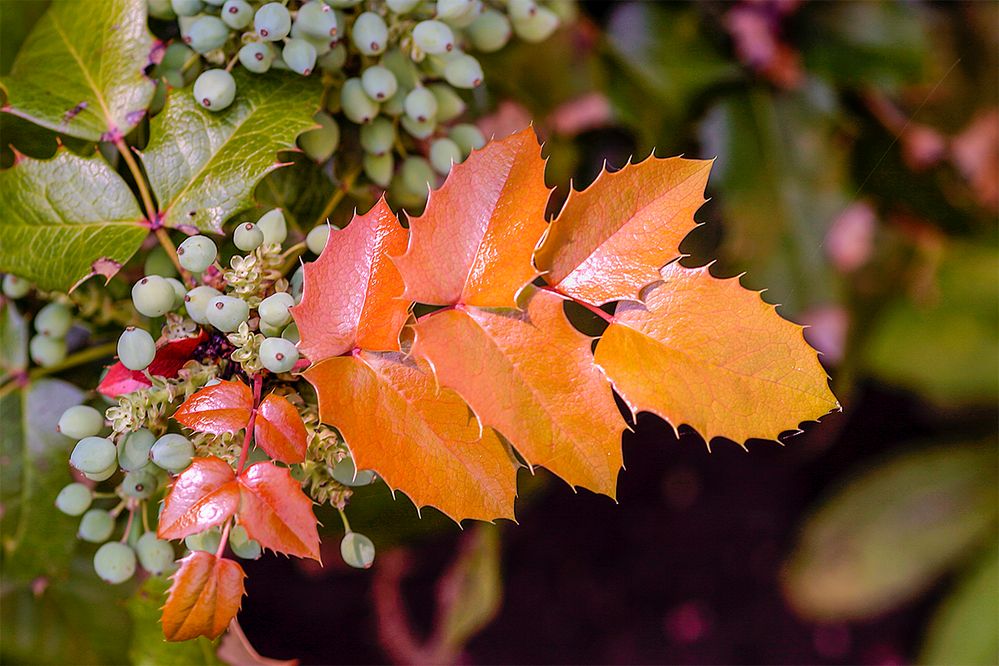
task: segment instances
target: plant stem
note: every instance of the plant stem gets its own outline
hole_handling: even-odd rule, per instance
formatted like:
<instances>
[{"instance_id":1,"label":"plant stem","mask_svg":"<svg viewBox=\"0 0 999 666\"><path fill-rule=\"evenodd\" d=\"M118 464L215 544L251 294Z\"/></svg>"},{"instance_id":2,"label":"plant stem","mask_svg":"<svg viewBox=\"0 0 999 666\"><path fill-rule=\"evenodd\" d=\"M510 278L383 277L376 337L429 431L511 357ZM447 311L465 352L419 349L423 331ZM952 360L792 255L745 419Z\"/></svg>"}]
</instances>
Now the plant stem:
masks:
<instances>
[{"instance_id":1,"label":"plant stem","mask_svg":"<svg viewBox=\"0 0 999 666\"><path fill-rule=\"evenodd\" d=\"M194 287L195 283L191 275L180 263L175 246L166 229L162 227L158 227L154 232L160 244L178 271L181 276L183 281L188 288Z\"/></svg>"},{"instance_id":2,"label":"plant stem","mask_svg":"<svg viewBox=\"0 0 999 666\"><path fill-rule=\"evenodd\" d=\"M360 172L359 167L348 173L341 181L339 188L331 195L324 208L313 226L317 226L325 222L349 191Z\"/></svg>"},{"instance_id":3,"label":"plant stem","mask_svg":"<svg viewBox=\"0 0 999 666\"><path fill-rule=\"evenodd\" d=\"M346 533L351 533L352 531L348 520L345 511L342 509L338 509L338 512L342 521Z\"/></svg>"},{"instance_id":4,"label":"plant stem","mask_svg":"<svg viewBox=\"0 0 999 666\"><path fill-rule=\"evenodd\" d=\"M135 508L131 507L129 510L129 514L125 529L122 537L120 540L121 543L126 543L128 539L134 521L135 513Z\"/></svg>"},{"instance_id":5,"label":"plant stem","mask_svg":"<svg viewBox=\"0 0 999 666\"><path fill-rule=\"evenodd\" d=\"M141 511L141 515L143 527L145 532L150 532L150 522L149 524L146 502L141 502L139 510Z\"/></svg>"},{"instance_id":6,"label":"plant stem","mask_svg":"<svg viewBox=\"0 0 999 666\"><path fill-rule=\"evenodd\" d=\"M153 203L152 198L144 177L128 145L120 138L115 141L115 145L128 167L139 190L140 196L146 211L147 219L151 222L155 219L156 213L156 209Z\"/></svg>"},{"instance_id":7,"label":"plant stem","mask_svg":"<svg viewBox=\"0 0 999 666\"><path fill-rule=\"evenodd\" d=\"M253 379L254 383L253 391L254 397L254 406L245 430L245 436L237 466L237 477L243 471L248 454L250 444L253 438L253 433L257 412L257 408L259 404L263 378L261 374L256 374Z\"/></svg>"},{"instance_id":8,"label":"plant stem","mask_svg":"<svg viewBox=\"0 0 999 666\"><path fill-rule=\"evenodd\" d=\"M12 391L21 386L28 384L32 381L73 367L114 355L117 345L115 341L82 350L71 355L58 364L46 367L37 367L25 374L16 375L0 389L0 397L6 396Z\"/></svg>"},{"instance_id":9,"label":"plant stem","mask_svg":"<svg viewBox=\"0 0 999 666\"><path fill-rule=\"evenodd\" d=\"M216 558L222 558L224 554L232 524L232 520L228 520L224 526L219 545L215 554Z\"/></svg>"}]
</instances>

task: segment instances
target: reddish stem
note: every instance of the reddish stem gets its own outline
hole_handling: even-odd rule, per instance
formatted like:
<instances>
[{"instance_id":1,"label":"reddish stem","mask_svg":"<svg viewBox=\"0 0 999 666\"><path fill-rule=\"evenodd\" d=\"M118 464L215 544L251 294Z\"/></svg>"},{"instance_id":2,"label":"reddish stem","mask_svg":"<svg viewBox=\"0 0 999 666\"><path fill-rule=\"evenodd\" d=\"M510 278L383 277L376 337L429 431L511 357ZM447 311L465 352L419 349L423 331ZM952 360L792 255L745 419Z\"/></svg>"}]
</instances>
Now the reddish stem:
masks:
<instances>
[{"instance_id":1,"label":"reddish stem","mask_svg":"<svg viewBox=\"0 0 999 666\"><path fill-rule=\"evenodd\" d=\"M567 300L572 301L583 307L599 317L609 324L615 323L615 318L600 308L587 302L575 298L563 292L556 287L544 286L539 289L554 293Z\"/></svg>"},{"instance_id":2,"label":"reddish stem","mask_svg":"<svg viewBox=\"0 0 999 666\"><path fill-rule=\"evenodd\" d=\"M226 522L225 526L222 533L220 543L215 554L216 558L220 559L223 557L232 524L232 520Z\"/></svg>"},{"instance_id":3,"label":"reddish stem","mask_svg":"<svg viewBox=\"0 0 999 666\"><path fill-rule=\"evenodd\" d=\"M135 514L135 509L131 507L129 509L129 514L123 536L120 541L121 543L125 543L128 539L133 523Z\"/></svg>"},{"instance_id":4,"label":"reddish stem","mask_svg":"<svg viewBox=\"0 0 999 666\"><path fill-rule=\"evenodd\" d=\"M262 385L262 374L256 374L253 379L253 409L245 430L245 436L237 466L237 476L242 473L248 454L250 444L252 441L255 421L257 414L257 410L260 400Z\"/></svg>"}]
</instances>

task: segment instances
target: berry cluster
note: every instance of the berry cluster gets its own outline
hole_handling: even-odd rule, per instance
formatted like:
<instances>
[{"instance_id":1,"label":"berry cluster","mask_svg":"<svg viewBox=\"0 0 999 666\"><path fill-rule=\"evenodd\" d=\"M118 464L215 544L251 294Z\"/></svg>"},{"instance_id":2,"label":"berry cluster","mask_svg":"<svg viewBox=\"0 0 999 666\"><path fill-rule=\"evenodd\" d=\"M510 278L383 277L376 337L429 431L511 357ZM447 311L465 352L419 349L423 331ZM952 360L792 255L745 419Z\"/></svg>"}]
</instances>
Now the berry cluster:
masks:
<instances>
[{"instance_id":1,"label":"berry cluster","mask_svg":"<svg viewBox=\"0 0 999 666\"><path fill-rule=\"evenodd\" d=\"M183 44L171 44L160 66L160 75L176 88L194 76L199 53L207 63L219 66L202 71L194 80L193 91L196 101L211 111L222 111L236 100L236 82L229 70L237 64L256 74L279 68L307 76L319 69L325 89L325 109L314 116L319 128L305 133L298 142L305 153L319 163L330 159L341 145L341 124L358 133L348 143L362 150L356 159L370 183L389 191L399 205L417 206L425 200L428 189L484 142L485 138L474 125L459 122L467 106L459 91L476 88L483 82L483 70L471 52L491 53L504 47L515 34L525 41L538 42L547 38L561 23L558 11L571 11L556 0L550 8L534 0L322 0L259 3L242 0L149 0L150 15L165 19L177 16Z\"/></svg>"}]
</instances>

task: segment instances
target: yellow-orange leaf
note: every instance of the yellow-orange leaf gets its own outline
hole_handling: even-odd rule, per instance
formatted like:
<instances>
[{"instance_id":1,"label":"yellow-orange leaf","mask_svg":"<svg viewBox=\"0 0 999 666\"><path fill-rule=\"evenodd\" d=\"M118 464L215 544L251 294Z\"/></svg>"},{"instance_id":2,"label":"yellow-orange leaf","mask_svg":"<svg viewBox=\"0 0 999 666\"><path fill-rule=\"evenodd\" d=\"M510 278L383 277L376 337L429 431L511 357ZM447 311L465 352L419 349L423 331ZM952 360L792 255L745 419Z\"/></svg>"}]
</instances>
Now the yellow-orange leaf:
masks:
<instances>
[{"instance_id":1,"label":"yellow-orange leaf","mask_svg":"<svg viewBox=\"0 0 999 666\"><path fill-rule=\"evenodd\" d=\"M544 162L533 128L528 128L502 140L491 142L459 165L455 165L443 186L431 194L423 216L411 218L409 246L404 255L394 258L405 283L405 297L421 303L439 305L462 304L489 307L516 307L516 294L538 274L531 261L535 246L546 229L545 211L550 192L544 181Z\"/></svg>"},{"instance_id":2,"label":"yellow-orange leaf","mask_svg":"<svg viewBox=\"0 0 999 666\"><path fill-rule=\"evenodd\" d=\"M551 224L534 259L549 283L570 296L597 305L618 300L637 300L642 289L659 279L659 269L680 256L679 244L695 226L694 213L704 202L704 191L711 165L710 161L679 158L658 159L653 156L636 165L629 165L617 172L602 172L591 186L584 190L571 192L562 210Z\"/></svg>"},{"instance_id":3,"label":"yellow-orange leaf","mask_svg":"<svg viewBox=\"0 0 999 666\"><path fill-rule=\"evenodd\" d=\"M633 412L648 411L661 416L675 427L688 423L708 441L719 435L741 443L753 437L775 439L782 431L796 429L802 421L815 420L838 407L815 351L804 340L801 327L781 318L774 307L763 301L758 293L742 288L737 278L723 280L712 277L707 268L687 269L674 262L662 270L662 282L649 288L644 303L620 302L613 322L597 345L596 362L606 371L617 391Z\"/></svg>"},{"instance_id":4,"label":"yellow-orange leaf","mask_svg":"<svg viewBox=\"0 0 999 666\"><path fill-rule=\"evenodd\" d=\"M291 309L301 336L299 350L312 361L340 355L355 348L380 351L399 351L398 336L407 318L410 303L402 298L403 282L389 255L401 254L406 248L408 234L382 198L367 214L355 216L343 231L332 230L325 248L316 261L305 265L304 293L301 303Z\"/></svg>"},{"instance_id":5,"label":"yellow-orange leaf","mask_svg":"<svg viewBox=\"0 0 999 666\"><path fill-rule=\"evenodd\" d=\"M434 506L457 521L467 518L483 519L512 518L516 486L516 468L507 449L491 429L482 429L464 401L453 391L438 388L433 377L413 359L398 353L357 352L353 355L330 358L311 367L304 374L317 390L321 420L338 428L351 451L357 469L376 469L391 488L403 491L419 506Z\"/></svg>"},{"instance_id":6,"label":"yellow-orange leaf","mask_svg":"<svg viewBox=\"0 0 999 666\"><path fill-rule=\"evenodd\" d=\"M605 374L595 365L591 351L592 340L575 330L563 314L563 299L549 291L533 291L525 310L464 308L436 313L417 323L413 354L428 359L441 384L454 389L467 401L484 425L491 426L504 435L529 464L542 465L571 484L613 496L622 462L621 435L624 425Z\"/></svg>"},{"instance_id":7,"label":"yellow-orange leaf","mask_svg":"<svg viewBox=\"0 0 999 666\"><path fill-rule=\"evenodd\" d=\"M239 610L244 590L244 573L239 564L232 560L219 558L208 552L196 551L181 560L179 569L173 576L168 598L162 612L162 624L164 636L168 641L183 641L203 636L214 639L221 635Z\"/></svg>"}]
</instances>

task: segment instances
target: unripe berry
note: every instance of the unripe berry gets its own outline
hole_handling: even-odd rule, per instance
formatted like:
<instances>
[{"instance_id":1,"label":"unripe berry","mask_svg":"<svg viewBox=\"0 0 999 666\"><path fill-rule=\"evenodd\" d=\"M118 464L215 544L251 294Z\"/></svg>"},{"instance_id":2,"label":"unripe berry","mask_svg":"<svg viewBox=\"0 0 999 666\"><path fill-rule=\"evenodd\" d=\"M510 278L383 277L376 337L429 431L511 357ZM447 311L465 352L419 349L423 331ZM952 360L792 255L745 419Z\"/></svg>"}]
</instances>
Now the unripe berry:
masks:
<instances>
[{"instance_id":1,"label":"unripe berry","mask_svg":"<svg viewBox=\"0 0 999 666\"><path fill-rule=\"evenodd\" d=\"M437 0L436 9L437 18L445 21L458 18L473 8L475 3L474 0Z\"/></svg>"},{"instance_id":2,"label":"unripe berry","mask_svg":"<svg viewBox=\"0 0 999 666\"><path fill-rule=\"evenodd\" d=\"M398 14L404 14L409 12L416 8L423 0L386 0L386 4L391 11Z\"/></svg>"},{"instance_id":3,"label":"unripe berry","mask_svg":"<svg viewBox=\"0 0 999 666\"><path fill-rule=\"evenodd\" d=\"M55 500L55 504L59 511L65 514L73 516L78 516L84 513L90 506L92 502L92 494L90 489L85 485L78 483L71 483L60 490Z\"/></svg>"},{"instance_id":4,"label":"unripe berry","mask_svg":"<svg viewBox=\"0 0 999 666\"><path fill-rule=\"evenodd\" d=\"M103 543L110 537L114 530L115 522L113 518L108 511L101 509L90 509L83 514L78 530L77 535L80 539L93 543Z\"/></svg>"},{"instance_id":5,"label":"unripe berry","mask_svg":"<svg viewBox=\"0 0 999 666\"><path fill-rule=\"evenodd\" d=\"M55 338L64 338L69 331L72 325L72 314L69 308L62 304L53 302L48 304L41 308L35 318L34 323L35 330L40 334Z\"/></svg>"},{"instance_id":6,"label":"unripe berry","mask_svg":"<svg viewBox=\"0 0 999 666\"><path fill-rule=\"evenodd\" d=\"M222 47L228 37L230 28L219 18L211 15L205 15L197 18L188 28L183 38L184 42L195 51L202 54Z\"/></svg>"},{"instance_id":7,"label":"unripe berry","mask_svg":"<svg viewBox=\"0 0 999 666\"><path fill-rule=\"evenodd\" d=\"M539 8L535 0L508 0L507 11L512 21L518 21L527 20L537 13Z\"/></svg>"},{"instance_id":8,"label":"unripe berry","mask_svg":"<svg viewBox=\"0 0 999 666\"><path fill-rule=\"evenodd\" d=\"M419 23L413 28L412 35L414 43L425 53L437 55L453 51L455 47L455 39L453 31L447 24L436 20L427 20Z\"/></svg>"},{"instance_id":9,"label":"unripe berry","mask_svg":"<svg viewBox=\"0 0 999 666\"><path fill-rule=\"evenodd\" d=\"M392 153L387 152L381 155L375 155L367 152L362 159L362 164L365 175L374 183L383 188L389 187L394 171L394 157Z\"/></svg>"},{"instance_id":10,"label":"unripe berry","mask_svg":"<svg viewBox=\"0 0 999 666\"><path fill-rule=\"evenodd\" d=\"M412 156L405 159L400 168L400 183L404 190L415 196L426 198L429 188L436 184L436 177L431 166L427 160L419 157Z\"/></svg>"},{"instance_id":11,"label":"unripe berry","mask_svg":"<svg viewBox=\"0 0 999 666\"><path fill-rule=\"evenodd\" d=\"M282 209L279 208L268 211L255 222L264 235L264 244L281 244L286 240L287 234L287 225Z\"/></svg>"},{"instance_id":12,"label":"unripe berry","mask_svg":"<svg viewBox=\"0 0 999 666\"><path fill-rule=\"evenodd\" d=\"M451 168L452 163L456 164L462 162L462 155L461 150L457 144L452 140L448 138L441 138L434 141L431 145L429 153L429 157L431 164L436 171L442 175L447 175Z\"/></svg>"},{"instance_id":13,"label":"unripe berry","mask_svg":"<svg viewBox=\"0 0 999 666\"><path fill-rule=\"evenodd\" d=\"M277 41L283 39L289 34L291 27L291 18L289 12L281 2L270 2L259 8L254 16L254 29L261 38L267 41Z\"/></svg>"},{"instance_id":14,"label":"unripe berry","mask_svg":"<svg viewBox=\"0 0 999 666\"><path fill-rule=\"evenodd\" d=\"M446 84L440 83L436 83L426 87L433 95L436 101L437 107L435 118L439 123L448 123L464 113L466 106L464 101L452 87Z\"/></svg>"},{"instance_id":15,"label":"unripe berry","mask_svg":"<svg viewBox=\"0 0 999 666\"><path fill-rule=\"evenodd\" d=\"M194 447L190 440L180 434L168 433L159 438L153 445L150 451L150 457L155 465L171 473L178 473L189 467L194 455Z\"/></svg>"},{"instance_id":16,"label":"unripe berry","mask_svg":"<svg viewBox=\"0 0 999 666\"><path fill-rule=\"evenodd\" d=\"M281 337L297 345L300 341L300 335L296 323L293 322L284 328Z\"/></svg>"},{"instance_id":17,"label":"unripe berry","mask_svg":"<svg viewBox=\"0 0 999 666\"><path fill-rule=\"evenodd\" d=\"M290 285L290 292L294 298L296 303L300 303L303 295L304 287L304 267L300 266L292 275L289 281Z\"/></svg>"},{"instance_id":18,"label":"unripe berry","mask_svg":"<svg viewBox=\"0 0 999 666\"><path fill-rule=\"evenodd\" d=\"M261 556L262 552L260 544L254 540L250 539L246 530L242 525L236 525L231 528L228 542L230 547L235 555L243 559L257 559Z\"/></svg>"},{"instance_id":19,"label":"unripe berry","mask_svg":"<svg viewBox=\"0 0 999 666\"><path fill-rule=\"evenodd\" d=\"M233 234L233 241L237 248L245 252L253 251L263 243L264 237L263 233L255 224L247 222L237 225Z\"/></svg>"},{"instance_id":20,"label":"unripe berry","mask_svg":"<svg viewBox=\"0 0 999 666\"><path fill-rule=\"evenodd\" d=\"M188 315L195 322L202 325L208 324L207 311L208 303L216 297L221 295L221 292L209 286L199 286L188 291L184 298L185 307Z\"/></svg>"},{"instance_id":21,"label":"unripe berry","mask_svg":"<svg viewBox=\"0 0 999 666\"><path fill-rule=\"evenodd\" d=\"M241 30L245 28L252 22L254 13L252 7L244 0L226 0L222 7L220 15L221 20L234 30Z\"/></svg>"},{"instance_id":22,"label":"unripe berry","mask_svg":"<svg viewBox=\"0 0 999 666\"><path fill-rule=\"evenodd\" d=\"M381 16L373 12L363 12L356 18L352 28L351 35L352 41L361 53L368 56L377 55L385 51L388 40L388 29Z\"/></svg>"},{"instance_id":23,"label":"unripe berry","mask_svg":"<svg viewBox=\"0 0 999 666\"><path fill-rule=\"evenodd\" d=\"M321 56L318 61L320 68L327 72L339 72L343 67L346 62L348 53L344 44L340 43L331 48L329 52Z\"/></svg>"},{"instance_id":24,"label":"unripe berry","mask_svg":"<svg viewBox=\"0 0 999 666\"><path fill-rule=\"evenodd\" d=\"M155 493L158 484L155 476L143 470L126 473L121 486L121 491L125 496L141 500L150 498Z\"/></svg>"},{"instance_id":25,"label":"unripe berry","mask_svg":"<svg viewBox=\"0 0 999 666\"><path fill-rule=\"evenodd\" d=\"M528 42L536 43L547 39L558 27L560 22L558 16L548 8L539 6L533 14L524 19L513 19L513 29L520 38Z\"/></svg>"},{"instance_id":26,"label":"unripe berry","mask_svg":"<svg viewBox=\"0 0 999 666\"><path fill-rule=\"evenodd\" d=\"M329 225L325 224L320 224L313 228L306 236L306 244L309 250L315 254L321 254L327 242L330 231Z\"/></svg>"},{"instance_id":27,"label":"unripe berry","mask_svg":"<svg viewBox=\"0 0 999 666\"><path fill-rule=\"evenodd\" d=\"M375 473L370 470L357 470L352 457L346 457L335 465L332 476L335 480L344 485L351 487L357 487L369 485L375 480Z\"/></svg>"},{"instance_id":28,"label":"unripe berry","mask_svg":"<svg viewBox=\"0 0 999 666\"><path fill-rule=\"evenodd\" d=\"M67 352L67 348L65 340L61 338L53 338L42 335L36 335L31 338L29 345L29 352L32 359L37 365L44 367L51 367L59 364L66 358Z\"/></svg>"},{"instance_id":29,"label":"unripe berry","mask_svg":"<svg viewBox=\"0 0 999 666\"><path fill-rule=\"evenodd\" d=\"M110 584L119 584L128 580L134 575L136 566L136 557L134 552L128 545L117 542L110 542L101 546L97 551L94 557L94 567L97 574L101 579Z\"/></svg>"},{"instance_id":30,"label":"unripe berry","mask_svg":"<svg viewBox=\"0 0 999 666\"><path fill-rule=\"evenodd\" d=\"M365 69L362 73L361 78L362 86L367 95L376 101L381 102L385 101L392 97L398 89L398 83L396 78L392 71L385 67L379 65L375 65Z\"/></svg>"},{"instance_id":31,"label":"unripe berry","mask_svg":"<svg viewBox=\"0 0 999 666\"><path fill-rule=\"evenodd\" d=\"M146 532L138 539L135 548L141 567L151 574L158 575L171 568L175 557L173 548L169 541L158 539L155 532Z\"/></svg>"},{"instance_id":32,"label":"unripe berry","mask_svg":"<svg viewBox=\"0 0 999 666\"><path fill-rule=\"evenodd\" d=\"M185 538L185 545L192 551L216 552L221 542L221 531L217 526L200 533L191 535Z\"/></svg>"},{"instance_id":33,"label":"unripe berry","mask_svg":"<svg viewBox=\"0 0 999 666\"><path fill-rule=\"evenodd\" d=\"M412 119L422 123L435 118L437 110L437 102L432 92L422 86L409 92L405 99L404 106L406 114Z\"/></svg>"},{"instance_id":34,"label":"unripe berry","mask_svg":"<svg viewBox=\"0 0 999 666\"><path fill-rule=\"evenodd\" d=\"M203 107L212 111L220 111L230 106L235 97L236 89L235 81L231 74L223 69L211 69L201 73L195 82L193 89L194 97Z\"/></svg>"},{"instance_id":35,"label":"unripe berry","mask_svg":"<svg viewBox=\"0 0 999 666\"><path fill-rule=\"evenodd\" d=\"M451 128L448 136L462 149L463 159L467 157L472 151L480 149L485 146L486 141L484 136L476 126L471 124L458 124Z\"/></svg>"},{"instance_id":36,"label":"unripe berry","mask_svg":"<svg viewBox=\"0 0 999 666\"><path fill-rule=\"evenodd\" d=\"M417 121L407 115L402 117L401 123L405 131L413 137L421 140L426 139L433 135L437 125L436 120L432 117L424 121Z\"/></svg>"},{"instance_id":37,"label":"unripe berry","mask_svg":"<svg viewBox=\"0 0 999 666\"><path fill-rule=\"evenodd\" d=\"M444 70L444 78L452 85L459 88L474 88L481 84L484 76L479 62L473 57L466 54L460 54L446 63Z\"/></svg>"},{"instance_id":38,"label":"unripe berry","mask_svg":"<svg viewBox=\"0 0 999 666\"><path fill-rule=\"evenodd\" d=\"M117 449L117 457L120 467L127 472L139 470L149 463L150 450L156 438L148 429L142 428L127 435L119 441Z\"/></svg>"},{"instance_id":39,"label":"unripe berry","mask_svg":"<svg viewBox=\"0 0 999 666\"><path fill-rule=\"evenodd\" d=\"M174 296L174 303L170 310L178 310L184 303L184 299L186 295L186 287L177 279L171 277L169 278L164 278L173 290Z\"/></svg>"},{"instance_id":40,"label":"unripe berry","mask_svg":"<svg viewBox=\"0 0 999 666\"><path fill-rule=\"evenodd\" d=\"M308 41L304 39L296 39L288 38L285 42L282 52L282 58L291 70L304 76L308 76L315 67L317 56L316 48Z\"/></svg>"},{"instance_id":41,"label":"unripe berry","mask_svg":"<svg viewBox=\"0 0 999 666\"><path fill-rule=\"evenodd\" d=\"M341 554L344 561L351 567L366 569L371 567L375 558L375 549L374 545L369 538L356 532L348 532L341 542Z\"/></svg>"},{"instance_id":42,"label":"unripe berry","mask_svg":"<svg viewBox=\"0 0 999 666\"><path fill-rule=\"evenodd\" d=\"M193 16L200 12L203 6L201 0L171 0L171 7L174 13L179 16Z\"/></svg>"},{"instance_id":43,"label":"unripe berry","mask_svg":"<svg viewBox=\"0 0 999 666\"><path fill-rule=\"evenodd\" d=\"M305 33L314 37L328 39L337 35L338 25L336 14L332 8L320 0L310 0L299 8L295 23Z\"/></svg>"},{"instance_id":44,"label":"unripe berry","mask_svg":"<svg viewBox=\"0 0 999 666\"><path fill-rule=\"evenodd\" d=\"M207 269L215 261L217 254L217 247L211 239L202 235L194 235L184 240L177 249L178 260L184 269L196 273L200 273Z\"/></svg>"},{"instance_id":45,"label":"unripe berry","mask_svg":"<svg viewBox=\"0 0 999 666\"><path fill-rule=\"evenodd\" d=\"M344 83L340 92L342 110L349 120L357 124L368 123L378 115L379 105L366 94L359 78L349 78Z\"/></svg>"},{"instance_id":46,"label":"unripe berry","mask_svg":"<svg viewBox=\"0 0 999 666\"><path fill-rule=\"evenodd\" d=\"M114 462L106 468L96 473L83 473L86 478L95 482L101 482L106 480L115 474L118 470L117 462Z\"/></svg>"},{"instance_id":47,"label":"unripe berry","mask_svg":"<svg viewBox=\"0 0 999 666\"><path fill-rule=\"evenodd\" d=\"M503 48L509 41L512 35L511 23L505 14L492 9L487 9L474 20L466 30L467 36L476 50L486 53L494 52Z\"/></svg>"},{"instance_id":48,"label":"unripe berry","mask_svg":"<svg viewBox=\"0 0 999 666\"><path fill-rule=\"evenodd\" d=\"M229 333L237 330L242 323L248 320L249 308L246 302L239 298L222 295L210 300L206 309L206 315L210 324L222 332Z\"/></svg>"},{"instance_id":49,"label":"unripe berry","mask_svg":"<svg viewBox=\"0 0 999 666\"><path fill-rule=\"evenodd\" d=\"M161 316L173 309L176 299L174 289L166 279L156 275L150 275L141 279L132 287L131 294L133 304L138 312L148 317L156 317Z\"/></svg>"},{"instance_id":50,"label":"unripe berry","mask_svg":"<svg viewBox=\"0 0 999 666\"><path fill-rule=\"evenodd\" d=\"M321 111L314 114L314 120L320 124L320 128L308 131L299 136L298 142L304 153L317 162L324 162L330 158L338 147L340 139L340 130L335 120L327 113Z\"/></svg>"},{"instance_id":51,"label":"unripe berry","mask_svg":"<svg viewBox=\"0 0 999 666\"><path fill-rule=\"evenodd\" d=\"M11 299L18 299L24 297L30 291L31 285L28 281L12 274L6 274L3 279L3 284L2 288L4 295Z\"/></svg>"},{"instance_id":52,"label":"unripe berry","mask_svg":"<svg viewBox=\"0 0 999 666\"><path fill-rule=\"evenodd\" d=\"M96 409L87 405L76 405L66 409L60 417L57 426L57 430L64 435L79 440L84 438L98 435L104 426L104 415Z\"/></svg>"},{"instance_id":53,"label":"unripe berry","mask_svg":"<svg viewBox=\"0 0 999 666\"><path fill-rule=\"evenodd\" d=\"M84 473L97 474L104 472L108 467L116 466L116 448L110 439L93 436L82 438L75 446L70 457L70 464L76 469Z\"/></svg>"},{"instance_id":54,"label":"unripe berry","mask_svg":"<svg viewBox=\"0 0 999 666\"><path fill-rule=\"evenodd\" d=\"M275 54L274 49L268 42L250 42L241 47L238 53L239 60L243 67L249 71L255 73L263 73L269 70L275 59Z\"/></svg>"},{"instance_id":55,"label":"unripe berry","mask_svg":"<svg viewBox=\"0 0 999 666\"><path fill-rule=\"evenodd\" d=\"M119 359L124 366L130 370L141 371L148 367L155 357L156 350L153 338L147 331L133 327L127 327L120 337L117 346L117 351Z\"/></svg>"},{"instance_id":56,"label":"unripe berry","mask_svg":"<svg viewBox=\"0 0 999 666\"><path fill-rule=\"evenodd\" d=\"M289 309L295 304L294 299L289 293L283 292L278 292L262 300L258 307L258 313L262 322L265 322L272 326L279 327L283 327L291 321L292 316Z\"/></svg>"},{"instance_id":57,"label":"unripe berry","mask_svg":"<svg viewBox=\"0 0 999 666\"><path fill-rule=\"evenodd\" d=\"M394 95L381 105L381 111L384 115L392 117L398 117L404 114L405 110L405 99L408 94L409 90L400 87Z\"/></svg>"},{"instance_id":58,"label":"unripe berry","mask_svg":"<svg viewBox=\"0 0 999 666\"><path fill-rule=\"evenodd\" d=\"M170 0L147 0L148 13L151 17L163 20L175 20L177 17L171 6Z\"/></svg>"},{"instance_id":59,"label":"unripe berry","mask_svg":"<svg viewBox=\"0 0 999 666\"><path fill-rule=\"evenodd\" d=\"M298 360L299 354L295 345L284 338L270 337L261 342L259 354L261 362L266 369L274 373L282 373L290 371Z\"/></svg>"},{"instance_id":60,"label":"unripe berry","mask_svg":"<svg viewBox=\"0 0 999 666\"><path fill-rule=\"evenodd\" d=\"M361 127L360 132L360 143L364 152L375 155L382 155L391 151L396 139L395 127L391 121L383 117L379 117L370 123Z\"/></svg>"}]
</instances>

